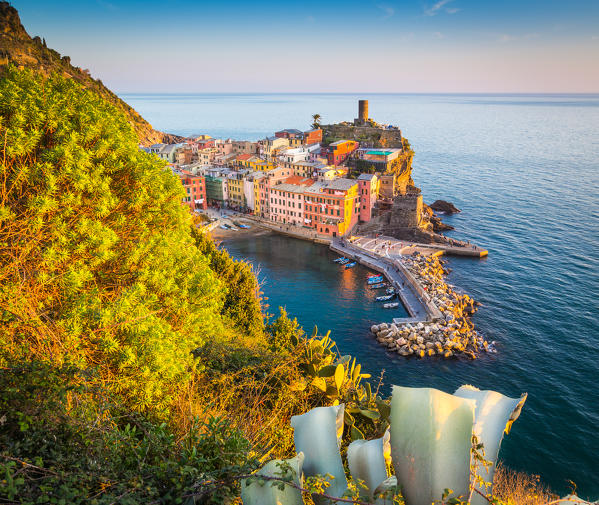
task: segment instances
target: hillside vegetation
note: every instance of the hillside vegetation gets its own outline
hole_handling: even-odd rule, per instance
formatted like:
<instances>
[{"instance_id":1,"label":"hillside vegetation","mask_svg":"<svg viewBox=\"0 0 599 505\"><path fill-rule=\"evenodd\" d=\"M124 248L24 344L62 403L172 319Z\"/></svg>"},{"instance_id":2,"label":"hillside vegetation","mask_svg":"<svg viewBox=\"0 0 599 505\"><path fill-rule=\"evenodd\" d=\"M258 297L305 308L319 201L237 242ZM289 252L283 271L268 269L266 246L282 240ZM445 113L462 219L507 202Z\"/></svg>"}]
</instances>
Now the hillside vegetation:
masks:
<instances>
[{"instance_id":1,"label":"hillside vegetation","mask_svg":"<svg viewBox=\"0 0 599 505\"><path fill-rule=\"evenodd\" d=\"M5 72L9 64L13 64L19 68L29 68L46 76L54 72L71 79L96 93L123 112L128 122L133 128L141 144L148 145L159 142L175 142L182 137L163 133L153 129L151 125L132 108L104 85L101 80L92 78L88 70L71 65L70 56L62 56L56 51L47 47L45 40L38 37L31 38L21 23L18 12L7 1L0 1L0 76Z\"/></svg>"},{"instance_id":2,"label":"hillside vegetation","mask_svg":"<svg viewBox=\"0 0 599 505\"><path fill-rule=\"evenodd\" d=\"M0 179L0 390L5 392L0 401L0 471L7 485L0 487L0 498L32 504L45 495L53 503L140 503L149 500L167 503L184 502L184 496L200 493L204 503L219 503L238 493L237 476L258 467L257 455L286 456L294 451L289 418L316 406L344 400L358 414L348 417L347 440L384 432L388 406L359 382L367 377L349 357L339 357L329 337L305 337L296 322L284 314L263 320L258 283L248 263L234 261L197 228L182 202L183 188L164 162L139 150L136 136L121 111L71 79L54 74L47 77L10 66L0 84L0 136L2 144Z\"/></svg>"}]
</instances>

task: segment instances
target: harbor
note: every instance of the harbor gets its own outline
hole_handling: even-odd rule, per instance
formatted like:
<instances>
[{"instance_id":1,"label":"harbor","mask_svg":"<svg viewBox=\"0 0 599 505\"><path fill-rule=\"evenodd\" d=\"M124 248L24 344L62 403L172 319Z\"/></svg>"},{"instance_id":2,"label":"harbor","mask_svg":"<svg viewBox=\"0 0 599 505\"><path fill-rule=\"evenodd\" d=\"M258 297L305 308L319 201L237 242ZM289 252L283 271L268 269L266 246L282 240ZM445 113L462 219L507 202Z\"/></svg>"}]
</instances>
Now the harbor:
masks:
<instances>
[{"instance_id":1,"label":"harbor","mask_svg":"<svg viewBox=\"0 0 599 505\"><path fill-rule=\"evenodd\" d=\"M435 356L447 358L461 356L474 359L482 352L494 351L494 342L487 342L476 330L469 317L477 310L477 303L467 295L457 293L445 280L447 273L439 259L443 254L477 258L487 257L488 251L475 245L461 242L448 245L410 243L386 236L370 237L328 238L292 225L281 225L261 220L253 216L229 215L209 225L215 230L222 229L219 221L233 221L238 225L246 223L292 237L327 245L330 250L340 255L335 262L342 259L348 260L339 265L342 269L351 268L357 263L381 275L381 279L401 303L401 307L390 298L385 301L384 307L389 309L390 317L370 326L370 331L376 340L388 350L405 357L412 356L420 358ZM393 309L399 309L402 313L401 317L393 317ZM228 232L243 233L230 224Z\"/></svg>"}]
</instances>

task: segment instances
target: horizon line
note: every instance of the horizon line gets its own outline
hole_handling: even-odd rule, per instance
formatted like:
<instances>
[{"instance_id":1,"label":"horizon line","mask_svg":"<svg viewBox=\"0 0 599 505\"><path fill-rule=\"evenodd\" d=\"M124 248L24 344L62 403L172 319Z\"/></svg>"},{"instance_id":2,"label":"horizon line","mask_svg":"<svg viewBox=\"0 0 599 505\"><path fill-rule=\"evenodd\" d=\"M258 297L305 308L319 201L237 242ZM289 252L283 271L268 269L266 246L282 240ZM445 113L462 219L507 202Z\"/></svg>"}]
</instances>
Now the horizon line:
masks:
<instances>
[{"instance_id":1,"label":"horizon line","mask_svg":"<svg viewBox=\"0 0 599 505\"><path fill-rule=\"evenodd\" d=\"M554 92L503 92L499 91L495 92L467 92L463 91L457 92L445 92L441 91L429 92L323 92L314 91L308 92L301 92L287 91L283 92L275 91L254 91L250 92L244 91L184 91L178 92L156 91L147 92L139 91L117 91L116 94L131 95L195 95L202 94L225 95L255 95L260 94L283 95L424 95L449 95L514 96L564 95L595 96L599 96L599 91L587 92L564 91Z\"/></svg>"}]
</instances>

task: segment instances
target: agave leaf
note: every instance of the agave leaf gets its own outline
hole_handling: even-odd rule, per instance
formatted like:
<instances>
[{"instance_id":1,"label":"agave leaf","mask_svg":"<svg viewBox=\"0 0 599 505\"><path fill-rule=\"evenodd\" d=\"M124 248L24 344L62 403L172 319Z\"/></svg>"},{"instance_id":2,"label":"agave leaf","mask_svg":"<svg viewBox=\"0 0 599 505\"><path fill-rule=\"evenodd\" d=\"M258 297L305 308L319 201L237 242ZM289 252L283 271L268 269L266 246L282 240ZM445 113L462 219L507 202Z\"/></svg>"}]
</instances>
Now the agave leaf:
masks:
<instances>
[{"instance_id":1,"label":"agave leaf","mask_svg":"<svg viewBox=\"0 0 599 505\"><path fill-rule=\"evenodd\" d=\"M509 433L512 423L517 419L526 400L528 394L523 394L519 399L511 398L494 391L482 391L473 386L467 385L461 387L453 394L457 397L471 399L476 403L475 412L474 433L483 447L484 453L484 459L490 462L492 466L486 467L480 463L477 467L477 475L482 477L483 481L492 484L496 462L504 433ZM472 498L472 505L486 505L487 500L476 492ZM482 490L478 485L477 487L483 494L492 492L492 486Z\"/></svg>"},{"instance_id":2,"label":"agave leaf","mask_svg":"<svg viewBox=\"0 0 599 505\"><path fill-rule=\"evenodd\" d=\"M294 439L296 450L305 454L303 470L306 476L323 475L331 474L334 478L326 493L340 498L347 489L347 483L339 450L344 424L344 404L328 407L319 407L299 416L292 416L291 425L294 429ZM323 503L322 499L317 502Z\"/></svg>"},{"instance_id":3,"label":"agave leaf","mask_svg":"<svg viewBox=\"0 0 599 505\"><path fill-rule=\"evenodd\" d=\"M360 376L361 365L359 363L352 371L352 372L351 376L353 381L356 381Z\"/></svg>"},{"instance_id":4,"label":"agave leaf","mask_svg":"<svg viewBox=\"0 0 599 505\"><path fill-rule=\"evenodd\" d=\"M354 481L362 480L365 484L367 489L360 489L360 498L371 501L374 497L377 489L388 479L387 469L391 461L390 434L387 429L383 437L369 441L363 440L356 440L349 445L347 451L347 459L349 468ZM376 500L375 503L384 503L384 500ZM397 483L396 479L393 488Z\"/></svg>"},{"instance_id":5,"label":"agave leaf","mask_svg":"<svg viewBox=\"0 0 599 505\"><path fill-rule=\"evenodd\" d=\"M455 491L449 498L468 498L470 478L470 454L474 420L475 402L471 400L457 397L432 388L410 388L393 386L391 409L391 443L393 463L406 505L429 505L440 498L446 487Z\"/></svg>"},{"instance_id":6,"label":"agave leaf","mask_svg":"<svg viewBox=\"0 0 599 505\"><path fill-rule=\"evenodd\" d=\"M248 482L248 478L241 481L241 497L244 505L277 505L281 504L290 505L303 505L303 501L301 493L299 490L288 485L282 485L276 481L269 481L259 482L255 480ZM272 477L279 477L283 479L289 479L298 486L302 486L302 468L304 459L304 455L301 451L293 458L284 461L278 460L271 461L255 474Z\"/></svg>"},{"instance_id":7,"label":"agave leaf","mask_svg":"<svg viewBox=\"0 0 599 505\"><path fill-rule=\"evenodd\" d=\"M316 337L317 333L318 335L318 330L317 325L315 325L311 335L312 338Z\"/></svg>"}]
</instances>

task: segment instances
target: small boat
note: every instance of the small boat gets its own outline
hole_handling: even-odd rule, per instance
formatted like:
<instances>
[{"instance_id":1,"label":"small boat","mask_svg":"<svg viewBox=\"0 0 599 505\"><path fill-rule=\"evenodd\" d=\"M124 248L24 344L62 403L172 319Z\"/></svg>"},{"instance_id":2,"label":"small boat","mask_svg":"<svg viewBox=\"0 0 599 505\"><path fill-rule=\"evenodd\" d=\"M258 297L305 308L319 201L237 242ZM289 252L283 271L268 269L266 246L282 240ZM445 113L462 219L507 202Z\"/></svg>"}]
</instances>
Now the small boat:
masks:
<instances>
[{"instance_id":1,"label":"small boat","mask_svg":"<svg viewBox=\"0 0 599 505\"><path fill-rule=\"evenodd\" d=\"M379 283L383 281L383 277L382 275L378 277L372 277L367 280L367 283L370 285Z\"/></svg>"},{"instance_id":2,"label":"small boat","mask_svg":"<svg viewBox=\"0 0 599 505\"><path fill-rule=\"evenodd\" d=\"M350 259L346 258L343 258L339 263L340 265L344 265L350 262Z\"/></svg>"},{"instance_id":3,"label":"small boat","mask_svg":"<svg viewBox=\"0 0 599 505\"><path fill-rule=\"evenodd\" d=\"M348 259L344 257L340 257L335 259L334 258L333 262L340 263L341 263Z\"/></svg>"},{"instance_id":4,"label":"small boat","mask_svg":"<svg viewBox=\"0 0 599 505\"><path fill-rule=\"evenodd\" d=\"M356 262L352 262L345 265L346 270L347 269L352 268L355 266L356 266Z\"/></svg>"},{"instance_id":5,"label":"small boat","mask_svg":"<svg viewBox=\"0 0 599 505\"><path fill-rule=\"evenodd\" d=\"M395 302L391 303L387 303L382 306L387 309L396 308L400 305L399 304L398 302Z\"/></svg>"},{"instance_id":6,"label":"small boat","mask_svg":"<svg viewBox=\"0 0 599 505\"><path fill-rule=\"evenodd\" d=\"M250 229L250 226L249 225L241 224L237 224L238 227L244 229Z\"/></svg>"},{"instance_id":7,"label":"small boat","mask_svg":"<svg viewBox=\"0 0 599 505\"><path fill-rule=\"evenodd\" d=\"M371 273L367 276L370 280L370 278L374 278L381 277L381 274L373 274Z\"/></svg>"},{"instance_id":8,"label":"small boat","mask_svg":"<svg viewBox=\"0 0 599 505\"><path fill-rule=\"evenodd\" d=\"M223 224L219 226L220 228L226 230L230 228L227 225Z\"/></svg>"},{"instance_id":9,"label":"small boat","mask_svg":"<svg viewBox=\"0 0 599 505\"><path fill-rule=\"evenodd\" d=\"M380 283L370 285L370 288L373 289L378 289L386 287L388 285L384 282L378 282Z\"/></svg>"},{"instance_id":10,"label":"small boat","mask_svg":"<svg viewBox=\"0 0 599 505\"><path fill-rule=\"evenodd\" d=\"M375 300L378 301L387 301L392 299L396 295L392 294L388 294L390 295L385 295L376 297Z\"/></svg>"},{"instance_id":11,"label":"small boat","mask_svg":"<svg viewBox=\"0 0 599 505\"><path fill-rule=\"evenodd\" d=\"M395 294L395 288L391 287L389 287L386 289L386 293L389 294Z\"/></svg>"}]
</instances>

